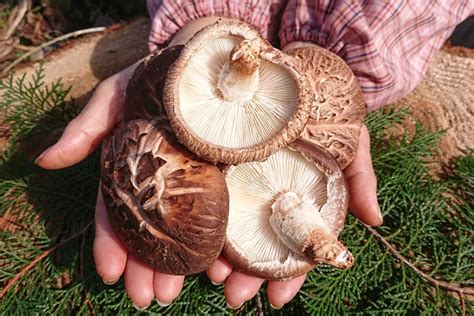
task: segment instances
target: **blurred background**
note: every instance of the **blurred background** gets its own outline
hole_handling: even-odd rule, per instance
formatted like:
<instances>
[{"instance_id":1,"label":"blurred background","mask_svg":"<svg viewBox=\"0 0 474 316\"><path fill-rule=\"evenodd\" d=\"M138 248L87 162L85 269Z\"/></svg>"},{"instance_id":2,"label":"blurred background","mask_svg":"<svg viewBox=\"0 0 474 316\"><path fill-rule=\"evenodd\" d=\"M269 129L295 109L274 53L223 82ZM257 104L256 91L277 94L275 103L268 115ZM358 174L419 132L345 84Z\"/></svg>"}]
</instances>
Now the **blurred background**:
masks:
<instances>
[{"instance_id":1,"label":"blurred background","mask_svg":"<svg viewBox=\"0 0 474 316\"><path fill-rule=\"evenodd\" d=\"M136 1L118 0L16 0L2 0L0 4L0 70L26 52L61 35L83 29L101 26L110 26L117 23L132 20L139 16L147 15L145 0ZM40 60L43 53L56 49L65 43L59 43L49 47L36 56L32 56L32 60Z\"/></svg>"}]
</instances>

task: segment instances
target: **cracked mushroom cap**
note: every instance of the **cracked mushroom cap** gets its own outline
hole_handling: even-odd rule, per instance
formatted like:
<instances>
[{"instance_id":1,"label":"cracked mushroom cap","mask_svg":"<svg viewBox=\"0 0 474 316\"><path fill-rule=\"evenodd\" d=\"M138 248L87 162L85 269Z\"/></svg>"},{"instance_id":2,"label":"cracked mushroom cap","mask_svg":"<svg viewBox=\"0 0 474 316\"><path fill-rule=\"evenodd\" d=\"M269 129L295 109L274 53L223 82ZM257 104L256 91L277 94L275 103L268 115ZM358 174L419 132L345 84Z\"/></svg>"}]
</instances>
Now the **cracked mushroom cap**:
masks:
<instances>
[{"instance_id":1,"label":"cracked mushroom cap","mask_svg":"<svg viewBox=\"0 0 474 316\"><path fill-rule=\"evenodd\" d=\"M164 90L164 105L173 129L181 143L202 158L217 163L233 164L249 161L262 160L279 148L286 146L300 135L308 118L311 104L311 89L305 75L300 74L293 59L270 45L253 28L241 22L221 20L195 34L185 45L176 61L170 68Z\"/></svg>"},{"instance_id":2,"label":"cracked mushroom cap","mask_svg":"<svg viewBox=\"0 0 474 316\"><path fill-rule=\"evenodd\" d=\"M189 275L205 270L218 256L223 246L228 212L228 194L223 174L216 166L197 158L162 129L158 121L133 120L117 128L112 136L105 142L102 154L101 188L113 228L124 244L128 251L155 269L164 273L180 275Z\"/></svg>"},{"instance_id":3,"label":"cracked mushroom cap","mask_svg":"<svg viewBox=\"0 0 474 316\"><path fill-rule=\"evenodd\" d=\"M230 201L227 234L223 254L235 268L248 274L267 279L289 279L305 273L318 264L324 263L340 268L347 268L352 266L354 260L351 254L338 239L339 234L343 228L348 206L348 196L343 175L335 160L322 149L305 141L298 140L287 148L281 149L262 162L251 162L229 167L226 177Z\"/></svg>"},{"instance_id":4,"label":"cracked mushroom cap","mask_svg":"<svg viewBox=\"0 0 474 316\"><path fill-rule=\"evenodd\" d=\"M290 49L287 53L294 57L301 70L309 77L313 90L313 106L310 113L310 117L302 134L301 138L324 148L336 159L342 169L348 166L356 156L360 132L365 116L365 102L357 79L344 60L327 50L314 45Z\"/></svg>"}]
</instances>

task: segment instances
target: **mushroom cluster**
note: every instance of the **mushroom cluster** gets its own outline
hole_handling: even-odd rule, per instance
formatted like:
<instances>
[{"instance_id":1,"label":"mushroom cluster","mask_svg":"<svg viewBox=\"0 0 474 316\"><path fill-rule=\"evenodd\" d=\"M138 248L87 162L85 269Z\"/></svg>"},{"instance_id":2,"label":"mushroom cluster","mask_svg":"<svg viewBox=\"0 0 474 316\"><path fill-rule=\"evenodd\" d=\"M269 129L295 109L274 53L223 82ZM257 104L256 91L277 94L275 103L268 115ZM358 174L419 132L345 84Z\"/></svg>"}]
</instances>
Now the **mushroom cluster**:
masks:
<instances>
[{"instance_id":1,"label":"mushroom cluster","mask_svg":"<svg viewBox=\"0 0 474 316\"><path fill-rule=\"evenodd\" d=\"M220 20L215 24L205 27L183 45L172 46L152 54L143 60L130 78L124 100L124 120L104 143L102 155L101 187L113 227L129 251L159 271L174 274L187 275L203 271L222 253L235 268L249 274L268 279L289 279L302 274L319 264L328 264L340 268L351 267L355 259L338 238L344 226L348 203L348 194L341 169L353 159L364 114L362 98L354 76L341 60L322 49L315 47L294 49L285 53L273 47L248 25L238 21Z\"/></svg>"}]
</instances>

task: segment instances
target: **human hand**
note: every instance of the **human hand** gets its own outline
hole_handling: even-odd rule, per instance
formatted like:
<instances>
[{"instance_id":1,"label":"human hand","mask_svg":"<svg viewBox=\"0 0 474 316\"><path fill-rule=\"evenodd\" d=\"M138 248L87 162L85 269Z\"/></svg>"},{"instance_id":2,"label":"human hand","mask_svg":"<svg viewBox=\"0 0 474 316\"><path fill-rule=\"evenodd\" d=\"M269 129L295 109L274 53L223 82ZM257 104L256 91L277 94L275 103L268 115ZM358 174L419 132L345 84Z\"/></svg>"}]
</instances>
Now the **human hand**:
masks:
<instances>
[{"instance_id":1,"label":"human hand","mask_svg":"<svg viewBox=\"0 0 474 316\"><path fill-rule=\"evenodd\" d=\"M164 274L156 271L127 254L126 250L112 229L101 194L99 192L96 209L96 234L94 242L94 256L97 271L106 284L113 284L124 273L125 281L125 289L137 308L147 307L155 297L162 306L171 303L179 294L183 285L184 277ZM78 117L71 121L58 142L43 153L37 160L37 164L46 169L55 169L67 167L80 161L92 152L120 119L122 115L122 97L130 75L134 68L133 66L106 80L99 86L88 104ZM382 221L376 197L376 180L371 162L369 134L364 125L361 131L358 152L353 162L346 168L345 173L350 195L350 207L355 216L369 225L380 225ZM264 281L233 270L231 265L223 258L219 258L207 271L210 280L217 284L225 282L224 291L228 304L235 308L253 297L258 291ZM293 298L304 283L305 275L286 281L269 281L267 291L269 302L276 308L281 307Z\"/></svg>"},{"instance_id":2,"label":"human hand","mask_svg":"<svg viewBox=\"0 0 474 316\"><path fill-rule=\"evenodd\" d=\"M361 130L358 149L355 159L344 171L345 178L347 182L350 198L349 206L353 214L359 219L368 225L375 226L382 224L382 218L376 195L376 179L372 165L370 151L370 139L368 131L364 124ZM249 276L243 273L237 271L233 271L232 267L224 258L220 257L207 271L207 275L212 282L217 284L224 283L224 292L228 303L232 308L237 308L256 294L265 280ZM268 281L267 294L269 302L274 308L280 308L291 300L297 294L304 282L306 276L303 275L287 281Z\"/></svg>"},{"instance_id":3,"label":"human hand","mask_svg":"<svg viewBox=\"0 0 474 316\"><path fill-rule=\"evenodd\" d=\"M97 271L105 283L111 284L118 280L123 273L125 278L125 289L136 307L141 308L147 307L155 297L162 306L171 303L179 294L183 285L184 277L164 274L156 271L130 256L112 229L101 194L99 194L96 209L96 236L94 242L94 255ZM60 140L37 159L37 165L47 169L55 169L67 167L80 161L92 152L122 117L123 96L129 77L136 66L132 66L104 81L97 89L87 106L80 115L69 124ZM376 196L376 182L370 159L370 142L367 130L364 126L361 132L360 141L357 155L354 161L345 171L351 197L350 206L356 216L369 225L381 225L381 218ZM225 283L224 290L228 304L235 308L252 298L258 291L265 280L248 276L241 272L233 271L232 266L221 257L206 272L213 283ZM276 308L280 308L294 297L304 283L305 275L286 281L269 281L267 290L269 302Z\"/></svg>"},{"instance_id":4,"label":"human hand","mask_svg":"<svg viewBox=\"0 0 474 316\"><path fill-rule=\"evenodd\" d=\"M147 266L128 254L126 250L111 227L102 196L99 191L96 207L95 222L94 256L97 272L106 284L113 284L124 274L126 291L137 308L146 308L155 297L162 306L171 303L180 293L184 280L184 276L174 276L160 273ZM128 79L137 65L133 65L102 82L97 88L89 102L81 113L69 123L59 141L44 152L36 161L39 166L48 169L58 169L70 166L82 160L95 150L102 140L121 119L122 113L124 92L128 83Z\"/></svg>"},{"instance_id":5,"label":"human hand","mask_svg":"<svg viewBox=\"0 0 474 316\"><path fill-rule=\"evenodd\" d=\"M161 306L172 302L179 294L183 285L184 277L164 274L156 271L127 254L126 250L114 232L109 221L102 195L99 192L96 209L96 234L94 242L94 256L97 271L106 284L115 283L124 273L125 281L125 289L137 308L146 308L155 297ZM122 101L121 97L126 87L128 78L133 69L126 70L108 79L101 84L82 113L69 124L60 140L43 154L36 162L45 169L56 169L69 166L85 158L99 143L121 117ZM361 131L360 140L356 159L344 170L351 198L349 207L357 217L369 225L381 225L381 219L376 196L376 181L371 162L369 134L364 125ZM208 276L213 283L219 284L225 282L224 291L228 304L235 308L252 298L258 291L264 281L233 270L231 265L221 256L207 271ZM294 297L304 283L305 275L286 281L269 281L267 291L269 302L276 308L280 308Z\"/></svg>"}]
</instances>

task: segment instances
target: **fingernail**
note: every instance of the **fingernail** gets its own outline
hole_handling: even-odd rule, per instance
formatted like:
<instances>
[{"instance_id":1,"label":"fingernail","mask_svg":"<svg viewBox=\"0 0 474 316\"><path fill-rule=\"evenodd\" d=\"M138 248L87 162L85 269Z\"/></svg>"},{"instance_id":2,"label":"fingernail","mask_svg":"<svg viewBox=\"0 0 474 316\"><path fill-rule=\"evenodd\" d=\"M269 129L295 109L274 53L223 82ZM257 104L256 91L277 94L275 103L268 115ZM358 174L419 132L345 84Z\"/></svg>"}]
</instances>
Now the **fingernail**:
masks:
<instances>
[{"instance_id":1,"label":"fingernail","mask_svg":"<svg viewBox=\"0 0 474 316\"><path fill-rule=\"evenodd\" d=\"M378 225L382 225L383 223L383 217L381 211L380 213L380 209L378 215L379 219L379 223L381 223Z\"/></svg>"},{"instance_id":2,"label":"fingernail","mask_svg":"<svg viewBox=\"0 0 474 316\"><path fill-rule=\"evenodd\" d=\"M245 302L243 302L239 305L234 307L235 306L231 306L228 302L227 305L230 309L231 309L235 310L240 308L241 307L242 307Z\"/></svg>"},{"instance_id":3,"label":"fingernail","mask_svg":"<svg viewBox=\"0 0 474 316\"><path fill-rule=\"evenodd\" d=\"M269 303L272 309L278 310L282 308L284 305L283 305L279 307L275 306L270 303Z\"/></svg>"},{"instance_id":4,"label":"fingernail","mask_svg":"<svg viewBox=\"0 0 474 316\"><path fill-rule=\"evenodd\" d=\"M381 212L380 207L379 205L374 205L373 208L374 208L379 220L379 225L382 225L383 221L383 217Z\"/></svg>"},{"instance_id":5,"label":"fingernail","mask_svg":"<svg viewBox=\"0 0 474 316\"><path fill-rule=\"evenodd\" d=\"M120 278L118 278L118 279L110 281L102 280L104 284L108 285L112 285L118 282Z\"/></svg>"},{"instance_id":6,"label":"fingernail","mask_svg":"<svg viewBox=\"0 0 474 316\"><path fill-rule=\"evenodd\" d=\"M169 306L172 302L173 301L166 303L164 303L160 301L156 298L155 299L159 306L160 305L161 307L165 307Z\"/></svg>"},{"instance_id":7,"label":"fingernail","mask_svg":"<svg viewBox=\"0 0 474 316\"><path fill-rule=\"evenodd\" d=\"M383 223L383 219L382 214L380 208L381 207L377 204L371 204L369 207L368 211L372 214L374 214L371 216L377 216L378 220L378 224L374 225L377 226L378 226L382 224Z\"/></svg>"},{"instance_id":8,"label":"fingernail","mask_svg":"<svg viewBox=\"0 0 474 316\"><path fill-rule=\"evenodd\" d=\"M39 157L35 159L35 165L37 165L40 160L43 159L44 155L45 152L42 153L42 154L38 156Z\"/></svg>"},{"instance_id":9,"label":"fingernail","mask_svg":"<svg viewBox=\"0 0 474 316\"><path fill-rule=\"evenodd\" d=\"M213 285L218 286L222 284L223 283L217 282L215 282L211 280L210 281Z\"/></svg>"},{"instance_id":10,"label":"fingernail","mask_svg":"<svg viewBox=\"0 0 474 316\"><path fill-rule=\"evenodd\" d=\"M137 306L134 302L133 304L134 308L140 311L143 311L147 309L150 305L151 304L145 305L147 306L141 307Z\"/></svg>"},{"instance_id":11,"label":"fingernail","mask_svg":"<svg viewBox=\"0 0 474 316\"><path fill-rule=\"evenodd\" d=\"M44 157L46 153L49 149L45 149L47 150L43 151L43 153L39 155L36 159L34 163L37 164L38 164L39 161L44 158Z\"/></svg>"}]
</instances>

